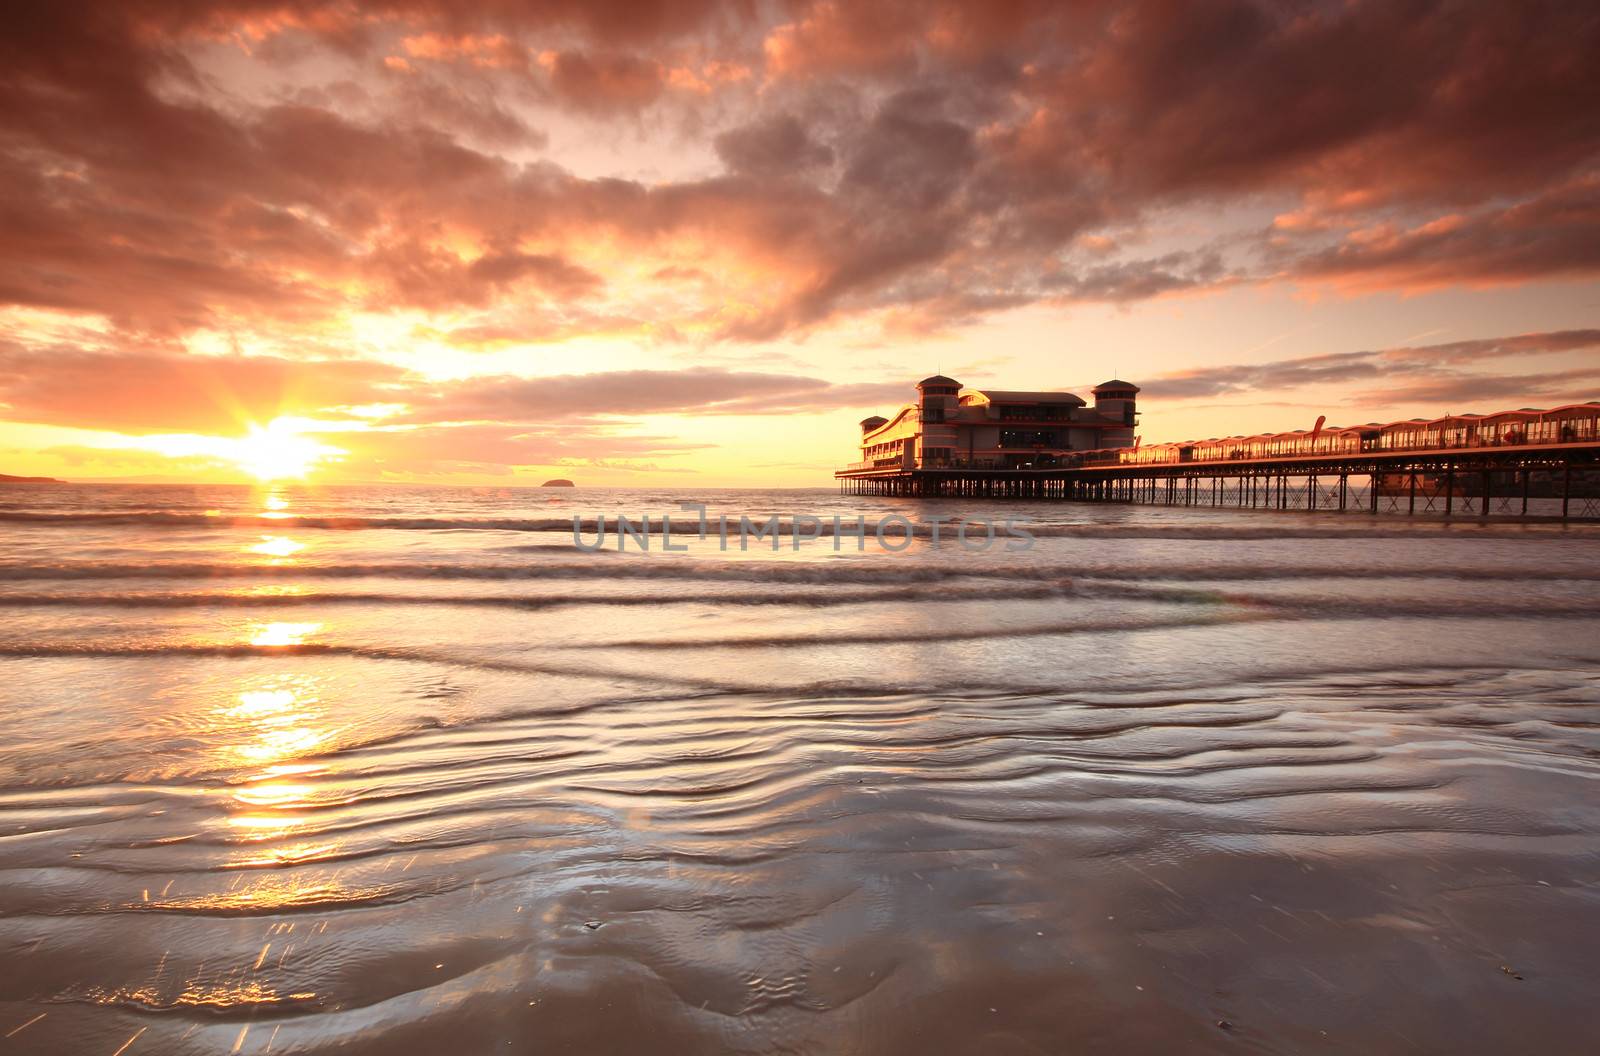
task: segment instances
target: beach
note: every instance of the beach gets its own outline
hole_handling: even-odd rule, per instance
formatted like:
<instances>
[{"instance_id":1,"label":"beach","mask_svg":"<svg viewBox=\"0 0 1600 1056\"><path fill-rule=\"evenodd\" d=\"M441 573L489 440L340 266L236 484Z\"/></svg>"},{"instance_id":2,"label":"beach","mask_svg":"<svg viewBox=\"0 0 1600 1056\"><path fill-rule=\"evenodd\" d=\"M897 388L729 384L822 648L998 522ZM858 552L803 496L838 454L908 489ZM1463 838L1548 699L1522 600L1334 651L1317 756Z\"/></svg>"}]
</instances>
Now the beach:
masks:
<instances>
[{"instance_id":1,"label":"beach","mask_svg":"<svg viewBox=\"0 0 1600 1056\"><path fill-rule=\"evenodd\" d=\"M41 485L0 490L0 1052L315 1053L795 1053L1328 1052L1579 1053L1592 1044L1600 918L1600 527L1080 504L879 498L816 490ZM981 549L923 529L932 518L1025 526ZM616 515L673 520L673 549L616 542ZM833 517L906 520L880 540L834 532ZM778 519L780 534L739 545L738 518ZM817 518L816 538L793 542L794 518ZM737 527L726 550L714 526L723 514Z\"/></svg>"}]
</instances>

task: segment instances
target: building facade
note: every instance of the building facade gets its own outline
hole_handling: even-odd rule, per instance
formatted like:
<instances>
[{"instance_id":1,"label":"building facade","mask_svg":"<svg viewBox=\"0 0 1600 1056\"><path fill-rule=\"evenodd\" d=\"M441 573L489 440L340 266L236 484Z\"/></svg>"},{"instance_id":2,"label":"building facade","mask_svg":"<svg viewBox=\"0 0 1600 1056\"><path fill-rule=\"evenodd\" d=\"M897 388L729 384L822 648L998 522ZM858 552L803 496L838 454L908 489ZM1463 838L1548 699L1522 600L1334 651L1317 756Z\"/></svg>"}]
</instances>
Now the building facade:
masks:
<instances>
[{"instance_id":1,"label":"building facade","mask_svg":"<svg viewBox=\"0 0 1600 1056\"><path fill-rule=\"evenodd\" d=\"M937 374L917 384L917 402L906 405L890 417L874 416L861 421L861 460L852 468L919 469L962 468L993 469L1038 469L1062 465L1068 453L1134 446L1137 386L1115 379L1093 388L1094 407L1073 393L1016 391L966 388L953 379Z\"/></svg>"}]
</instances>

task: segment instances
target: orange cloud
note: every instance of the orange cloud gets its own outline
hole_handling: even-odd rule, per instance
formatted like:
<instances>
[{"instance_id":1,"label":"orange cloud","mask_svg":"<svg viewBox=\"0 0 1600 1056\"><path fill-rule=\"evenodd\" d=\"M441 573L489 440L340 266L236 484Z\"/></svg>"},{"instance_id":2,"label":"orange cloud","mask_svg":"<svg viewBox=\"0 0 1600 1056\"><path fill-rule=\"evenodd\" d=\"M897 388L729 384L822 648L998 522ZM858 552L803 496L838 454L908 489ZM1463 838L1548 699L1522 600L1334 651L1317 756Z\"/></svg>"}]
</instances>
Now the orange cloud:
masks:
<instances>
[{"instance_id":1,"label":"orange cloud","mask_svg":"<svg viewBox=\"0 0 1600 1056\"><path fill-rule=\"evenodd\" d=\"M452 5L438 0L369 0L320 8L224 0L171 4L90 4L67 0L0 17L0 338L9 420L211 435L329 407L403 401L419 415L478 392L443 393L407 371L433 357L506 356L537 346L550 357L453 372L570 375L573 343L609 340L637 355L725 355L830 330L919 355L913 342L1028 305L1121 304L1256 285L1397 291L1594 279L1600 272L1600 126L1588 56L1600 51L1600 24L1581 6L1548 0L1492 6L1447 0L1424 10L1368 1L1287 8L1259 0L964 4L946 0L636 3L618 0ZM503 430L465 445L497 464L549 439ZM615 414L640 413L630 372L608 368ZM804 393L750 390L729 404L775 411ZM93 343L59 338L74 325L95 331Z\"/></svg>"}]
</instances>

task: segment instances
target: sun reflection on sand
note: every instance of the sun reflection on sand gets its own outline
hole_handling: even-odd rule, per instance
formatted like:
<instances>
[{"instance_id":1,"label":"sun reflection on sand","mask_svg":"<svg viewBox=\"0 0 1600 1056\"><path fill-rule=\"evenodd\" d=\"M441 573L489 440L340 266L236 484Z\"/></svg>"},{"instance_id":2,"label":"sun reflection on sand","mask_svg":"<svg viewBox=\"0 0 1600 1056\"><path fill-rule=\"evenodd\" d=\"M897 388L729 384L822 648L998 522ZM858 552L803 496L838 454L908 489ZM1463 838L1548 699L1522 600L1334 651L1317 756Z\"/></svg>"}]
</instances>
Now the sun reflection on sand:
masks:
<instances>
[{"instance_id":1,"label":"sun reflection on sand","mask_svg":"<svg viewBox=\"0 0 1600 1056\"><path fill-rule=\"evenodd\" d=\"M90 990L88 996L100 1005L129 1005L150 1009L166 1009L184 1007L224 1010L244 1006L272 1007L312 1002L318 997L314 992L304 991L282 994L277 989L258 980L213 982L195 979L182 982L182 989L175 993L170 993L155 985L107 990L98 988Z\"/></svg>"}]
</instances>

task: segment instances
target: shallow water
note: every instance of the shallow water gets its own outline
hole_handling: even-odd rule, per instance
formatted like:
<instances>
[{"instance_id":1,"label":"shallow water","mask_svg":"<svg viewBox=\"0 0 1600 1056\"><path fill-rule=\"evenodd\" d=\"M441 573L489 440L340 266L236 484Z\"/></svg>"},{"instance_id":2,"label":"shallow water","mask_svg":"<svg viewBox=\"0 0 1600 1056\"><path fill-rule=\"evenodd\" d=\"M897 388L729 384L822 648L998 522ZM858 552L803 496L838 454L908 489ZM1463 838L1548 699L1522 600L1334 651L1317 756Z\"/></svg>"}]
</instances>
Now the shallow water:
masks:
<instances>
[{"instance_id":1,"label":"shallow water","mask_svg":"<svg viewBox=\"0 0 1600 1056\"><path fill-rule=\"evenodd\" d=\"M1060 504L979 505L796 492L101 487L0 489L0 1052L244 1053L715 1052L1588 1052L1600 970L1600 532L1591 528ZM688 553L578 551L569 520L649 513L689 525L688 499L731 514L1013 518L1036 535L1031 549L972 552L923 530L898 554L847 536L739 550L680 534Z\"/></svg>"}]
</instances>

